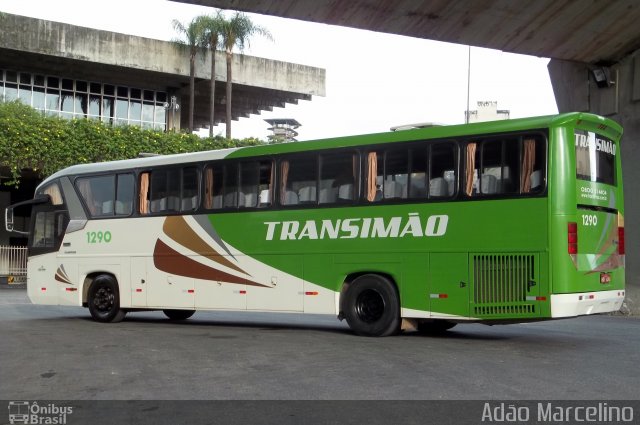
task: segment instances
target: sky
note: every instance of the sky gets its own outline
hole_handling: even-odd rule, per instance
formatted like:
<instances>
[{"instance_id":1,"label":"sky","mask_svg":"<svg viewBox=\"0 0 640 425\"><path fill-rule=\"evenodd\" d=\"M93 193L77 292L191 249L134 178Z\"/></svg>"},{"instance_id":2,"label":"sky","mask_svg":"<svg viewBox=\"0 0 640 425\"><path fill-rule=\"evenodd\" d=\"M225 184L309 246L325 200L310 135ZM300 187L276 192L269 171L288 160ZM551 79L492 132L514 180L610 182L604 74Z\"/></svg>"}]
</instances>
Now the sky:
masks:
<instances>
[{"instance_id":1,"label":"sky","mask_svg":"<svg viewBox=\"0 0 640 425\"><path fill-rule=\"evenodd\" d=\"M253 22L270 30L274 41L256 37L245 50L244 54L317 67L326 69L326 97L314 96L311 101L305 101L232 122L232 137L237 138L254 137L266 139L269 125L263 120L269 118L294 118L301 123L298 140L303 140L388 131L391 126L422 122L449 124L463 123L467 106L467 74L469 59L468 46L253 14L249 14ZM175 18L187 24L194 16L213 13L211 8L162 0L0 0L0 11L42 19L169 41L177 36L170 22ZM499 109L510 110L512 118L553 114L558 113L547 69L548 59L501 52L496 50L471 47L469 107L473 111L479 101L497 101ZM225 134L225 124L214 127L214 134Z\"/></svg>"}]
</instances>

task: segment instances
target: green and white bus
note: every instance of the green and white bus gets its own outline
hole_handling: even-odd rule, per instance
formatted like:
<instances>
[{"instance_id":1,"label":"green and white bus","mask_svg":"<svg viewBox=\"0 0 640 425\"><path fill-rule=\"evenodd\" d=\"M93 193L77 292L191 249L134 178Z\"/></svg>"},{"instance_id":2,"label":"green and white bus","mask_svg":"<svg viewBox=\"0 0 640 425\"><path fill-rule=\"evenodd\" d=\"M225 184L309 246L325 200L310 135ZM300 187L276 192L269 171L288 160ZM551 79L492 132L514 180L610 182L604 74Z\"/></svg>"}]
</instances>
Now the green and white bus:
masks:
<instances>
[{"instance_id":1,"label":"green and white bus","mask_svg":"<svg viewBox=\"0 0 640 425\"><path fill-rule=\"evenodd\" d=\"M586 113L571 113L552 116L438 127L312 141L143 158L68 167L49 177L37 188L34 199L22 205L32 207L29 235L28 294L33 303L86 306L95 320L112 323L137 310L162 310L171 320L185 320L197 310L269 311L331 314L345 320L357 335L388 336L402 329L445 330L459 323L482 322L489 324L535 321L617 311L625 296L624 206L619 142L623 129L609 119ZM7 229L12 229L15 204L6 210Z\"/></svg>"}]
</instances>

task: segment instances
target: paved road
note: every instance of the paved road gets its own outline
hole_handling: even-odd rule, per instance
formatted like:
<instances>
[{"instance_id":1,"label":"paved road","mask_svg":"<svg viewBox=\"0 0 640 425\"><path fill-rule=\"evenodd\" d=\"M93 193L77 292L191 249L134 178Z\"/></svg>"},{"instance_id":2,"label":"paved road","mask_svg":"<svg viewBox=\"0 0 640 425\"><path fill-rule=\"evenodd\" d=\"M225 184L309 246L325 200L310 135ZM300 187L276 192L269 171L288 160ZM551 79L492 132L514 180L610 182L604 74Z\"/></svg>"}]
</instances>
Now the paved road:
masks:
<instances>
[{"instance_id":1,"label":"paved road","mask_svg":"<svg viewBox=\"0 0 640 425\"><path fill-rule=\"evenodd\" d=\"M274 399L295 400L402 399L638 399L640 376L640 320L621 317L600 316L541 323L490 327L476 324L459 326L444 336L423 336L416 333L381 339L357 337L333 317L249 313L200 312L184 323L171 323L159 312L130 314L124 322L117 324L100 324L91 320L87 311L81 308L30 305L24 290L4 289L0 291L0 399L56 399L60 400L109 399L174 399Z\"/></svg>"}]
</instances>

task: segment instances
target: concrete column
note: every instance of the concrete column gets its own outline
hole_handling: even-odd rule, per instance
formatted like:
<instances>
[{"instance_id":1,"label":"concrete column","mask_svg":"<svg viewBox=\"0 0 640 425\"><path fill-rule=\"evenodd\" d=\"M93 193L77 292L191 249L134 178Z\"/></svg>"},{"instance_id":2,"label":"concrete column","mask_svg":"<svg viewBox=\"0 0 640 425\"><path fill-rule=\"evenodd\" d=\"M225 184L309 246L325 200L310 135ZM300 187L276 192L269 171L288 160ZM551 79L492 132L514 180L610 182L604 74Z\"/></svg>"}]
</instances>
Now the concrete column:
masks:
<instances>
[{"instance_id":1,"label":"concrete column","mask_svg":"<svg viewBox=\"0 0 640 425\"><path fill-rule=\"evenodd\" d=\"M609 87L599 88L591 72L596 66L588 64L558 60L551 60L548 67L559 112L581 111L591 112L611 118L621 124L624 130L621 146L625 202L626 279L627 287L626 307L634 314L640 314L640 169L640 96L640 49L627 56L619 62L609 67L609 80L613 82Z\"/></svg>"}]
</instances>

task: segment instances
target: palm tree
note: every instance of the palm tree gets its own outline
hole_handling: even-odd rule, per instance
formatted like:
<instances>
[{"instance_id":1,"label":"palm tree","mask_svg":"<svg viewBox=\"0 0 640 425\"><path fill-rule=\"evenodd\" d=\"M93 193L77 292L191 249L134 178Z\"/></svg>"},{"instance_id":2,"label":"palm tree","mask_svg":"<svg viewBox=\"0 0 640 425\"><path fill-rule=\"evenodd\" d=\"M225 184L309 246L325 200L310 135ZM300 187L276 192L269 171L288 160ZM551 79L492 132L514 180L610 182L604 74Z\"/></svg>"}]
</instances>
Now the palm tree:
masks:
<instances>
[{"instance_id":1,"label":"palm tree","mask_svg":"<svg viewBox=\"0 0 640 425\"><path fill-rule=\"evenodd\" d=\"M244 49L245 45L249 45L250 38L255 35L260 35L272 40L270 32L266 29L253 23L248 16L240 12L236 12L230 20L225 20L222 34L222 44L225 50L226 56L226 66L227 70L226 81L226 135L227 139L231 139L231 119L232 115L231 111L232 99L232 68L233 50L236 46L242 52Z\"/></svg>"},{"instance_id":2,"label":"palm tree","mask_svg":"<svg viewBox=\"0 0 640 425\"><path fill-rule=\"evenodd\" d=\"M213 129L215 122L215 117L214 113L215 107L215 77L216 51L221 45L221 35L226 21L223 15L219 10L214 15L206 16L202 16L200 21L204 31L203 45L209 49L211 58L210 102L209 129L209 136L213 138Z\"/></svg>"},{"instance_id":3,"label":"palm tree","mask_svg":"<svg viewBox=\"0 0 640 425\"><path fill-rule=\"evenodd\" d=\"M173 29L178 32L179 38L171 40L182 48L188 50L190 59L190 74L189 109L189 123L188 128L189 132L193 131L194 110L195 98L195 59L199 49L203 44L203 40L202 17L196 17L186 26L177 20L172 20Z\"/></svg>"}]
</instances>

